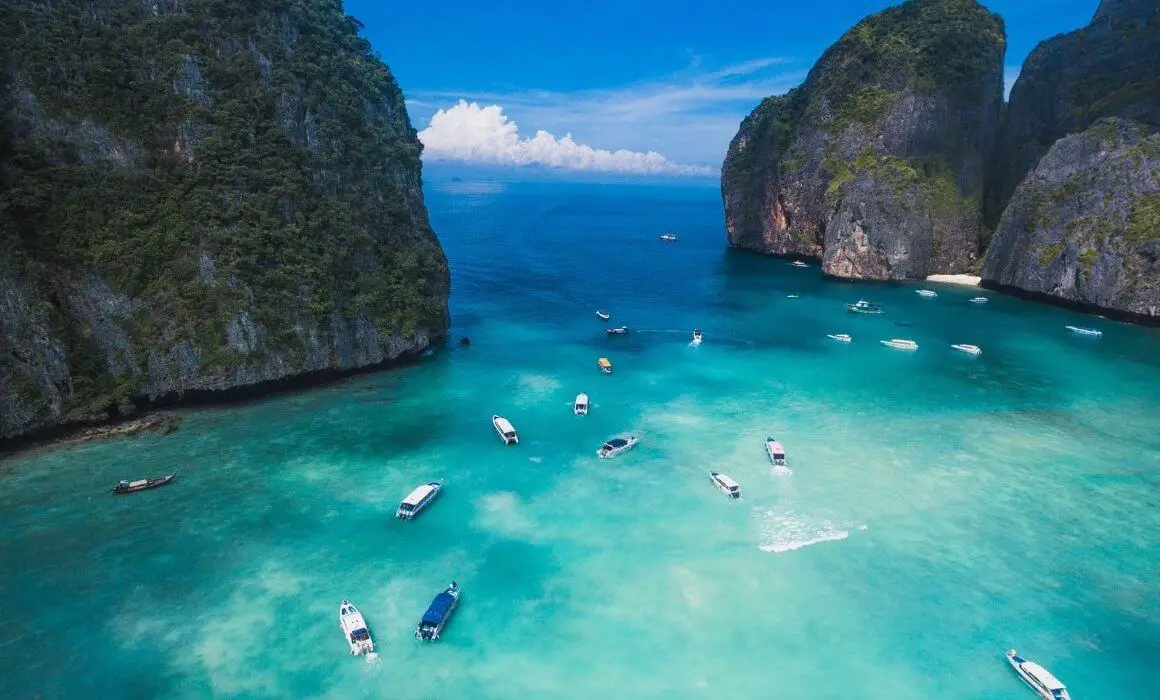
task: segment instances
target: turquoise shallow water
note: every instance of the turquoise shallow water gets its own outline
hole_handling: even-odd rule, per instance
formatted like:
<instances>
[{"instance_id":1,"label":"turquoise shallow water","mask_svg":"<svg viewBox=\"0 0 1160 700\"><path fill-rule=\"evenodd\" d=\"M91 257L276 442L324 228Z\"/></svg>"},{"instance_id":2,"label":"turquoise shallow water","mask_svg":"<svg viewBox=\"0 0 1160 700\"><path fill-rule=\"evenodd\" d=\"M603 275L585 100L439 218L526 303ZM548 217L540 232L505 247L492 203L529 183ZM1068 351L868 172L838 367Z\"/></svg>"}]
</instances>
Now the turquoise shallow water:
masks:
<instances>
[{"instance_id":1,"label":"turquoise shallow water","mask_svg":"<svg viewBox=\"0 0 1160 700\"><path fill-rule=\"evenodd\" d=\"M938 299L921 299L911 286L852 285L724 248L718 194L711 189L445 181L428 184L429 205L454 271L453 336L471 335L470 349L448 345L415 366L248 404L189 412L177 433L21 455L0 464L0 697L539 697L1030 698L1001 656L1014 646L1067 681L1076 698L1140 698L1160 682L1160 334L996 295L984 308L966 303L974 291L936 285ZM422 646L410 634L431 597L453 577L465 589L461 609L438 644ZM348 657L335 615L344 596L363 607L382 655L376 665ZM413 486L439 476L449 481L442 499L411 524L393 519L395 505ZM107 491L118 478L160 474L178 468L178 484L116 499ZM594 457L603 440L626 430L642 436L638 449L610 463ZM792 476L772 472L761 442L771 432L789 449ZM730 503L707 481L708 468L724 470L742 483L745 499ZM520 446L503 448L488 423L495 411L510 418L522 434ZM862 295L886 305L884 317L851 317L842 306ZM627 338L606 338L596 307L635 329ZM590 416L572 416L570 400L581 390L593 397ZM877 340L913 337L918 353L891 351ZM1101 339L1071 337L1067 323L1101 327ZM955 341L979 344L985 353L974 359L948 349ZM601 354L612 358L615 374L603 377L594 364ZM688 347L692 327L704 328L704 345ZM835 331L855 336L847 347L826 340ZM656 241L668 229L682 236L674 245Z\"/></svg>"}]
</instances>

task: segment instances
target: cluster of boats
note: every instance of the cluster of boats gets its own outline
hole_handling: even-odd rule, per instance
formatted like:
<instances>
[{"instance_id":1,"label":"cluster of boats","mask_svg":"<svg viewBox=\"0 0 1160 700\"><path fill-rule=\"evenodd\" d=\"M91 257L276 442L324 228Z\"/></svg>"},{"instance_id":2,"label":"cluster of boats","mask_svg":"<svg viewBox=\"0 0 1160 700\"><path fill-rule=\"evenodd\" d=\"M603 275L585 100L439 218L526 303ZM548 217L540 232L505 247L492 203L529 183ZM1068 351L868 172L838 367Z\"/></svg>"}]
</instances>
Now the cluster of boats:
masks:
<instances>
[{"instance_id":1,"label":"cluster of boats","mask_svg":"<svg viewBox=\"0 0 1160 700\"><path fill-rule=\"evenodd\" d=\"M414 633L416 638L425 641L433 641L437 640L456 609L460 598L460 590L456 582L452 581L449 586L435 596L431 603L421 617ZM377 658L376 647L363 614L348 600L343 600L340 605L339 614L339 623L348 644L351 655L364 656L370 662Z\"/></svg>"},{"instance_id":2,"label":"cluster of boats","mask_svg":"<svg viewBox=\"0 0 1160 700\"><path fill-rule=\"evenodd\" d=\"M881 306L863 299L857 302L846 304L847 310L852 313L871 315L877 315L885 312ZM893 339L878 341L883 345L895 349L906 351L916 351L920 348L915 341L908 339L893 338ZM976 356L982 354L981 348L972 344L953 344L949 347L955 350ZM837 342L844 343L851 343L853 339L851 335L843 333L837 334L828 334L827 337ZM919 294L926 297L938 296L935 292L928 290L918 290ZM978 297L970 301L978 303L986 303L986 297ZM899 323L898 325L911 325Z\"/></svg>"}]
</instances>

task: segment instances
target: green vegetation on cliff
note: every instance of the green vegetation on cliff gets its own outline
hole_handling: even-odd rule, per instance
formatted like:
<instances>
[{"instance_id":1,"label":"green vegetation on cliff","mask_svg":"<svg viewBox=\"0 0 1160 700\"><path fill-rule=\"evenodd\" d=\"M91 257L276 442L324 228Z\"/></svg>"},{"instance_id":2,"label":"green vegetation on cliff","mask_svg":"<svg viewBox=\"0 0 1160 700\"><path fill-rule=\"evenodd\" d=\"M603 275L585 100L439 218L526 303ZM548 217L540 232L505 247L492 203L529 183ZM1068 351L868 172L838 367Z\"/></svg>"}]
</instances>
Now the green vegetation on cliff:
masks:
<instances>
[{"instance_id":1,"label":"green vegetation on cliff","mask_svg":"<svg viewBox=\"0 0 1160 700\"><path fill-rule=\"evenodd\" d=\"M36 0L0 6L5 64L0 98L0 259L51 303L52 326L68 350L73 407L105 405L141 392L146 360L187 341L200 351L199 371L228 378L241 360L227 330L244 312L261 330L245 349L253 365L272 358L292 368L308 351L308 333L339 334L335 325L368 319L382 337L440 333L446 328L447 262L427 223L420 187L420 145L407 117L400 89L338 0L195 0L149 3L108 0ZM120 367L96 347L69 301L92 279L133 301L114 321L130 342ZM0 375L36 375L33 359L0 352Z\"/></svg>"},{"instance_id":2,"label":"green vegetation on cliff","mask_svg":"<svg viewBox=\"0 0 1160 700\"><path fill-rule=\"evenodd\" d=\"M959 106L981 106L991 78L990 67L1001 61L1006 46L1004 21L974 0L912 0L863 19L826 52L819 64L828 68L818 74L816 88L810 92L809 106L814 115L820 115L824 103L832 112L827 128L836 134L854 123L873 124L883 117L900 92L907 89L920 93L945 93Z\"/></svg>"}]
</instances>

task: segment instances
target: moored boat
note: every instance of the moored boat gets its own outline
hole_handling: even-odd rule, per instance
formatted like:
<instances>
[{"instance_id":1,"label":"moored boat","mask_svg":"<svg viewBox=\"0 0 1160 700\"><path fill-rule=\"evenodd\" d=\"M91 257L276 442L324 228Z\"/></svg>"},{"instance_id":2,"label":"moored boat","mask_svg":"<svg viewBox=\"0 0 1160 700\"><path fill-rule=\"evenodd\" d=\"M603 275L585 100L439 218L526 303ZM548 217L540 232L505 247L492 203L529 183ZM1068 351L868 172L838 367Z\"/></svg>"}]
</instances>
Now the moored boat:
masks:
<instances>
[{"instance_id":1,"label":"moored boat","mask_svg":"<svg viewBox=\"0 0 1160 700\"><path fill-rule=\"evenodd\" d=\"M796 260L791 263L792 266L800 268L807 268L808 264L800 260Z\"/></svg>"},{"instance_id":2,"label":"moored boat","mask_svg":"<svg viewBox=\"0 0 1160 700\"><path fill-rule=\"evenodd\" d=\"M141 479L132 481L126 480L121 480L113 489L114 494L124 494L158 487L171 483L176 477L176 472L166 476L150 479Z\"/></svg>"},{"instance_id":3,"label":"moored boat","mask_svg":"<svg viewBox=\"0 0 1160 700\"><path fill-rule=\"evenodd\" d=\"M603 321L607 321L612 317L608 312L601 310L597 310L596 313L597 317Z\"/></svg>"},{"instance_id":4,"label":"moored boat","mask_svg":"<svg viewBox=\"0 0 1160 700\"><path fill-rule=\"evenodd\" d=\"M801 297L797 294L790 294L785 298L790 299L798 299Z\"/></svg>"},{"instance_id":5,"label":"moored boat","mask_svg":"<svg viewBox=\"0 0 1160 700\"><path fill-rule=\"evenodd\" d=\"M629 327L625 326L620 327L607 329L605 334L612 335L627 335L630 331Z\"/></svg>"},{"instance_id":6,"label":"moored boat","mask_svg":"<svg viewBox=\"0 0 1160 700\"><path fill-rule=\"evenodd\" d=\"M1018 655L1016 649L1011 649L1006 656L1009 663L1025 684L1045 700L1072 700L1064 684L1039 664L1026 660Z\"/></svg>"},{"instance_id":7,"label":"moored boat","mask_svg":"<svg viewBox=\"0 0 1160 700\"><path fill-rule=\"evenodd\" d=\"M786 451L782 444L773 437L769 435L766 439L765 444L767 455L774 466L786 466L787 462Z\"/></svg>"},{"instance_id":8,"label":"moored boat","mask_svg":"<svg viewBox=\"0 0 1160 700\"><path fill-rule=\"evenodd\" d=\"M1102 331L1090 328L1068 325L1064 327L1071 332L1077 334L1092 337L1097 337L1102 336Z\"/></svg>"},{"instance_id":9,"label":"moored boat","mask_svg":"<svg viewBox=\"0 0 1160 700\"><path fill-rule=\"evenodd\" d=\"M827 337L836 341L844 343L849 343L852 341L852 337L847 334L828 334Z\"/></svg>"},{"instance_id":10,"label":"moored boat","mask_svg":"<svg viewBox=\"0 0 1160 700\"><path fill-rule=\"evenodd\" d=\"M969 344L952 344L951 347L962 352L973 355L982 355L982 350L978 346Z\"/></svg>"},{"instance_id":11,"label":"moored boat","mask_svg":"<svg viewBox=\"0 0 1160 700\"><path fill-rule=\"evenodd\" d=\"M415 488L400 504L396 512L396 517L405 520L412 519L435 500L443 488L444 480L440 479Z\"/></svg>"},{"instance_id":12,"label":"moored boat","mask_svg":"<svg viewBox=\"0 0 1160 700\"><path fill-rule=\"evenodd\" d=\"M918 295L928 298L932 298L937 297L937 293L931 290L921 289L916 291Z\"/></svg>"},{"instance_id":13,"label":"moored boat","mask_svg":"<svg viewBox=\"0 0 1160 700\"><path fill-rule=\"evenodd\" d=\"M678 240L678 238L675 234L669 233L664 233L660 235L660 240L668 242L674 242Z\"/></svg>"},{"instance_id":14,"label":"moored boat","mask_svg":"<svg viewBox=\"0 0 1160 700\"><path fill-rule=\"evenodd\" d=\"M740 499L742 495L740 487L730 476L720 473L711 471L709 474L711 480L717 489L732 499Z\"/></svg>"},{"instance_id":15,"label":"moored boat","mask_svg":"<svg viewBox=\"0 0 1160 700\"><path fill-rule=\"evenodd\" d=\"M441 633L458 605L460 592L456 582L452 581L450 585L442 592L435 596L428 608L423 615L415 631L416 638L426 641L433 641L439 639Z\"/></svg>"},{"instance_id":16,"label":"moored boat","mask_svg":"<svg viewBox=\"0 0 1160 700\"><path fill-rule=\"evenodd\" d=\"M375 646L364 618L355 606L347 600L343 600L340 606L339 615L340 625L350 649L350 655L366 655L368 660L375 657Z\"/></svg>"},{"instance_id":17,"label":"moored boat","mask_svg":"<svg viewBox=\"0 0 1160 700\"><path fill-rule=\"evenodd\" d=\"M605 357L600 357L598 360L598 366L603 373L607 374L611 374L613 370L611 362Z\"/></svg>"},{"instance_id":18,"label":"moored boat","mask_svg":"<svg viewBox=\"0 0 1160 700\"><path fill-rule=\"evenodd\" d=\"M692 341L691 341L693 345L699 345L702 341L702 333L700 329L693 329Z\"/></svg>"},{"instance_id":19,"label":"moored boat","mask_svg":"<svg viewBox=\"0 0 1160 700\"><path fill-rule=\"evenodd\" d=\"M577 415L587 415L589 410L589 396L585 393L579 393L576 397L574 403L574 413Z\"/></svg>"},{"instance_id":20,"label":"moored boat","mask_svg":"<svg viewBox=\"0 0 1160 700\"><path fill-rule=\"evenodd\" d=\"M869 302L864 299L852 304L845 304L848 312L861 314L879 314L883 313L881 306Z\"/></svg>"},{"instance_id":21,"label":"moored boat","mask_svg":"<svg viewBox=\"0 0 1160 700\"><path fill-rule=\"evenodd\" d=\"M978 296L980 297L976 297L969 299L970 303L977 304L985 304L989 301L987 297Z\"/></svg>"},{"instance_id":22,"label":"moored boat","mask_svg":"<svg viewBox=\"0 0 1160 700\"><path fill-rule=\"evenodd\" d=\"M510 421L498 415L492 415L492 424L498 434L505 444L518 444L519 441L517 433Z\"/></svg>"},{"instance_id":23,"label":"moored boat","mask_svg":"<svg viewBox=\"0 0 1160 700\"><path fill-rule=\"evenodd\" d=\"M631 449L637 444L638 440L634 435L626 438L619 437L608 440L600 449L597 454L602 458L609 458L618 455Z\"/></svg>"},{"instance_id":24,"label":"moored boat","mask_svg":"<svg viewBox=\"0 0 1160 700\"><path fill-rule=\"evenodd\" d=\"M893 339L889 340L882 340L880 343L889 347L902 350L914 351L918 349L917 343L911 340L903 339Z\"/></svg>"}]
</instances>

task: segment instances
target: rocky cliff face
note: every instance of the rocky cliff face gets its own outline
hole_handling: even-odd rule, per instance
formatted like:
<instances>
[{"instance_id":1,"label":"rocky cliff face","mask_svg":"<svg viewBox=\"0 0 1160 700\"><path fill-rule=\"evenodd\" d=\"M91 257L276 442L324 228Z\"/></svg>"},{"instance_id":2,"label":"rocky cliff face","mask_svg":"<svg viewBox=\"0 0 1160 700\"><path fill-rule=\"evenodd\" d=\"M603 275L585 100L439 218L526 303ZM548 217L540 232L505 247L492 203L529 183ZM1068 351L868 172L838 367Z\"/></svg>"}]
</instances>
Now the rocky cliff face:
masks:
<instances>
[{"instance_id":1,"label":"rocky cliff face","mask_svg":"<svg viewBox=\"0 0 1160 700\"><path fill-rule=\"evenodd\" d=\"M1114 118L1101 121L1081 133L1058 140L1016 189L1003 216L987 254L982 276L990 283L1143 317L1160 316L1160 135L1145 125Z\"/></svg>"},{"instance_id":2,"label":"rocky cliff face","mask_svg":"<svg viewBox=\"0 0 1160 700\"><path fill-rule=\"evenodd\" d=\"M397 84L335 0L155 0L32 0L0 6L0 120L0 438L62 423L132 412L132 402L195 390L221 391L328 369L345 370L373 365L423 348L447 329L448 273L445 258L429 226L420 184L420 147Z\"/></svg>"},{"instance_id":3,"label":"rocky cliff face","mask_svg":"<svg viewBox=\"0 0 1160 700\"><path fill-rule=\"evenodd\" d=\"M959 272L973 267L983 238L982 207L985 162L994 144L1002 106L1002 60L1006 44L1002 20L972 0L912 0L861 21L825 52L801 87L783 96L768 98L746 119L730 145L722 170L722 193L730 244L759 253L820 256L825 273L841 277L882 280L921 277L934 272Z\"/></svg>"},{"instance_id":4,"label":"rocky cliff face","mask_svg":"<svg viewBox=\"0 0 1160 700\"><path fill-rule=\"evenodd\" d=\"M1059 138L1082 131L1102 117L1122 117L1160 128L1160 4L1155 0L1102 0L1089 27L1042 42L1029 56L1013 89L988 184L987 213L990 224L997 222L1017 186Z\"/></svg>"}]
</instances>

